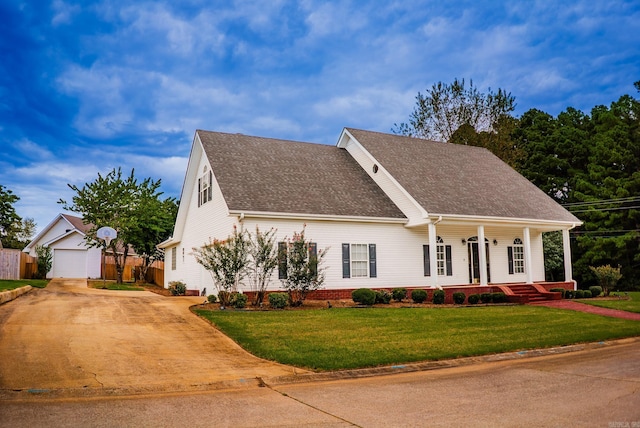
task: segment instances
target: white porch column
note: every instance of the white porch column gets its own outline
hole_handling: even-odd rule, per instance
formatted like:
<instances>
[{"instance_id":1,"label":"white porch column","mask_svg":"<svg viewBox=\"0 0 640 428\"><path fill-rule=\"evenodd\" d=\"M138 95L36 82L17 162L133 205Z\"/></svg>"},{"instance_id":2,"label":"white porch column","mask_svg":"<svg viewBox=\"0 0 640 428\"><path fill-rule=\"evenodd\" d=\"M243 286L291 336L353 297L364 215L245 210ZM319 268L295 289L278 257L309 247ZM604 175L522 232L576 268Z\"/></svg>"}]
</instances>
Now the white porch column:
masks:
<instances>
[{"instance_id":1,"label":"white porch column","mask_svg":"<svg viewBox=\"0 0 640 428\"><path fill-rule=\"evenodd\" d=\"M571 247L570 246L570 235L568 229L565 229L562 231L563 235L563 242L564 262L565 282L569 282L573 280L572 275Z\"/></svg>"},{"instance_id":2,"label":"white porch column","mask_svg":"<svg viewBox=\"0 0 640 428\"><path fill-rule=\"evenodd\" d=\"M533 273L532 264L531 249L530 230L528 226L523 229L524 259L524 266L526 277L526 284L533 284Z\"/></svg>"},{"instance_id":3,"label":"white porch column","mask_svg":"<svg viewBox=\"0 0 640 428\"><path fill-rule=\"evenodd\" d=\"M429 260L431 276L430 277L430 284L433 288L438 286L437 258L437 241L436 226L433 222L428 224L429 244Z\"/></svg>"},{"instance_id":4,"label":"white porch column","mask_svg":"<svg viewBox=\"0 0 640 428\"><path fill-rule=\"evenodd\" d=\"M480 286L487 286L488 284L487 261L485 240L484 227L483 225L479 225L477 230L478 244L479 263L480 279Z\"/></svg>"}]
</instances>

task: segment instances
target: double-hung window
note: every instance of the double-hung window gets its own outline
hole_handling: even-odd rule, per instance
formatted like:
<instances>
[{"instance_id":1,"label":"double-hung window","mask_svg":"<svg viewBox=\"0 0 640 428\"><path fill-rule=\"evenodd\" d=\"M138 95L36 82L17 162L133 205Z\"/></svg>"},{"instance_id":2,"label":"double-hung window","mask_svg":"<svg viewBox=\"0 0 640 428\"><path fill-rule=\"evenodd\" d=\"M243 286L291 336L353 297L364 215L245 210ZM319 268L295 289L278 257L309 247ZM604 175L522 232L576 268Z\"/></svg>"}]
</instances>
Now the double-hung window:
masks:
<instances>
[{"instance_id":1,"label":"double-hung window","mask_svg":"<svg viewBox=\"0 0 640 428\"><path fill-rule=\"evenodd\" d=\"M370 244L354 243L356 244L342 243L343 274L343 278L361 278L368 277L373 278L377 277L377 269L376 244Z\"/></svg>"},{"instance_id":2,"label":"double-hung window","mask_svg":"<svg viewBox=\"0 0 640 428\"><path fill-rule=\"evenodd\" d=\"M452 276L452 250L451 245L446 245L441 237L437 235L436 242L436 271L438 276ZM423 245L423 258L424 276L431 276L430 255L430 250L429 245Z\"/></svg>"},{"instance_id":3,"label":"double-hung window","mask_svg":"<svg viewBox=\"0 0 640 428\"><path fill-rule=\"evenodd\" d=\"M513 242L513 246L508 246L509 274L519 274L525 272L524 261L524 248L522 240L519 238L515 238Z\"/></svg>"},{"instance_id":4,"label":"double-hung window","mask_svg":"<svg viewBox=\"0 0 640 428\"><path fill-rule=\"evenodd\" d=\"M203 173L198 180L198 207L204 204L207 202L212 200L212 171L209 171L206 165L203 170Z\"/></svg>"}]
</instances>

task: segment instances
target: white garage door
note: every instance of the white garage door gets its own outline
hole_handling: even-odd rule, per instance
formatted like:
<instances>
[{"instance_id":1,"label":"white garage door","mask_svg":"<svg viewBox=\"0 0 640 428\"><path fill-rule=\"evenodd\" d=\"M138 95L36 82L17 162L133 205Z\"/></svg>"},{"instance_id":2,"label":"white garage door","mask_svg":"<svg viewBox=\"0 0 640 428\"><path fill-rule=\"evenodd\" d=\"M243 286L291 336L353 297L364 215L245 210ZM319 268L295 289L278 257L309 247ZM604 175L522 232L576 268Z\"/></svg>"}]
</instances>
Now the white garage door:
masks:
<instances>
[{"instance_id":1,"label":"white garage door","mask_svg":"<svg viewBox=\"0 0 640 428\"><path fill-rule=\"evenodd\" d=\"M53 265L52 269L54 278L87 278L87 250L72 250L54 249Z\"/></svg>"}]
</instances>

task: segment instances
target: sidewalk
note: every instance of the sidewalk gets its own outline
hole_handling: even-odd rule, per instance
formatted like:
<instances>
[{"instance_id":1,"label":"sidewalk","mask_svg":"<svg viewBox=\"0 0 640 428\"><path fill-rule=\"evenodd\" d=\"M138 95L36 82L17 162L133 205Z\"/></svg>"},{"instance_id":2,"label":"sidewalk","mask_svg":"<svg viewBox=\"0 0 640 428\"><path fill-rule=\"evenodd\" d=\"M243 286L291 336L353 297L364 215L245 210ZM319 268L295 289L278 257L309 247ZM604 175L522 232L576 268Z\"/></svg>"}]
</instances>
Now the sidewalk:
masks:
<instances>
[{"instance_id":1,"label":"sidewalk","mask_svg":"<svg viewBox=\"0 0 640 428\"><path fill-rule=\"evenodd\" d=\"M532 305L561 309L571 310L617 318L640 321L640 313L636 313L619 310L600 307L568 300L556 300L554 301L545 301L532 303Z\"/></svg>"}]
</instances>

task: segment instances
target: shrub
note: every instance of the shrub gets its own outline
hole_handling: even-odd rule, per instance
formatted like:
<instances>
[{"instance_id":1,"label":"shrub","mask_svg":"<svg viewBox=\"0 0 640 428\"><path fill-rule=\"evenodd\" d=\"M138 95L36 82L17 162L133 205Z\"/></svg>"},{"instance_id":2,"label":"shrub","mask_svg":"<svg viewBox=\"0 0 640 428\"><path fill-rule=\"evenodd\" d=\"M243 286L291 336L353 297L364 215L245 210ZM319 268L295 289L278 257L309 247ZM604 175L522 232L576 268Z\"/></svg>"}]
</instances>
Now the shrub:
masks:
<instances>
[{"instance_id":1,"label":"shrub","mask_svg":"<svg viewBox=\"0 0 640 428\"><path fill-rule=\"evenodd\" d=\"M497 293L492 293L492 299L493 303L505 303L507 300L505 293L501 292L495 292Z\"/></svg>"},{"instance_id":2,"label":"shrub","mask_svg":"<svg viewBox=\"0 0 640 428\"><path fill-rule=\"evenodd\" d=\"M211 294L207 296L207 298L208 302L212 304L217 302L217 296L215 294Z\"/></svg>"},{"instance_id":3,"label":"shrub","mask_svg":"<svg viewBox=\"0 0 640 428\"><path fill-rule=\"evenodd\" d=\"M591 298L592 296L592 294L590 290L585 290L583 291L584 295L583 297L586 298Z\"/></svg>"},{"instance_id":4,"label":"shrub","mask_svg":"<svg viewBox=\"0 0 640 428\"><path fill-rule=\"evenodd\" d=\"M277 309L283 309L287 306L288 298L288 294L286 293L270 293L268 296L269 304L272 308Z\"/></svg>"},{"instance_id":5,"label":"shrub","mask_svg":"<svg viewBox=\"0 0 640 428\"><path fill-rule=\"evenodd\" d=\"M233 293L232 299L231 300L231 304L234 308L239 309L245 308L247 304L248 299L247 295L239 293Z\"/></svg>"},{"instance_id":6,"label":"shrub","mask_svg":"<svg viewBox=\"0 0 640 428\"><path fill-rule=\"evenodd\" d=\"M551 288L550 291L553 292L562 292L561 297L564 298L565 294L565 289L563 288Z\"/></svg>"},{"instance_id":7,"label":"shrub","mask_svg":"<svg viewBox=\"0 0 640 428\"><path fill-rule=\"evenodd\" d=\"M455 304L463 304L466 298L466 295L462 292L455 292L457 293L453 293L453 300Z\"/></svg>"},{"instance_id":8,"label":"shrub","mask_svg":"<svg viewBox=\"0 0 640 428\"><path fill-rule=\"evenodd\" d=\"M480 295L480 299L482 303L491 303L492 301L492 293L481 293Z\"/></svg>"},{"instance_id":9,"label":"shrub","mask_svg":"<svg viewBox=\"0 0 640 428\"><path fill-rule=\"evenodd\" d=\"M433 294L433 303L436 304L443 304L445 300L445 294L444 290L435 290Z\"/></svg>"},{"instance_id":10,"label":"shrub","mask_svg":"<svg viewBox=\"0 0 640 428\"><path fill-rule=\"evenodd\" d=\"M376 300L376 294L373 290L366 288L360 288L352 292L352 298L354 302L360 304L369 306L374 304Z\"/></svg>"},{"instance_id":11,"label":"shrub","mask_svg":"<svg viewBox=\"0 0 640 428\"><path fill-rule=\"evenodd\" d=\"M474 305L478 303L480 299L480 295L478 294L471 294L473 295L469 295L467 300L469 304Z\"/></svg>"},{"instance_id":12,"label":"shrub","mask_svg":"<svg viewBox=\"0 0 640 428\"><path fill-rule=\"evenodd\" d=\"M406 298L407 296L407 292L406 288L396 288L392 290L392 296L395 301L399 302Z\"/></svg>"},{"instance_id":13,"label":"shrub","mask_svg":"<svg viewBox=\"0 0 640 428\"><path fill-rule=\"evenodd\" d=\"M565 299L573 299L575 296L575 294L574 290L566 290L564 295Z\"/></svg>"},{"instance_id":14,"label":"shrub","mask_svg":"<svg viewBox=\"0 0 640 428\"><path fill-rule=\"evenodd\" d=\"M579 299L584 298L584 290L580 290L580 289L575 291L575 298Z\"/></svg>"},{"instance_id":15,"label":"shrub","mask_svg":"<svg viewBox=\"0 0 640 428\"><path fill-rule=\"evenodd\" d=\"M602 287L598 286L592 286L588 288L591 291L592 297L599 297L602 292Z\"/></svg>"},{"instance_id":16,"label":"shrub","mask_svg":"<svg viewBox=\"0 0 640 428\"><path fill-rule=\"evenodd\" d=\"M180 281L171 281L169 284L169 289L172 295L176 296L181 295L185 295L186 293L186 284Z\"/></svg>"},{"instance_id":17,"label":"shrub","mask_svg":"<svg viewBox=\"0 0 640 428\"><path fill-rule=\"evenodd\" d=\"M620 272L621 268L620 265L616 268L609 265L595 267L591 266L589 267L597 278L599 284L602 288L605 297L607 297L618 281L622 276Z\"/></svg>"},{"instance_id":18,"label":"shrub","mask_svg":"<svg viewBox=\"0 0 640 428\"><path fill-rule=\"evenodd\" d=\"M380 291L375 291L376 296L375 299L375 303L389 304L392 299L392 294L385 290L378 290Z\"/></svg>"},{"instance_id":19,"label":"shrub","mask_svg":"<svg viewBox=\"0 0 640 428\"><path fill-rule=\"evenodd\" d=\"M39 245L35 247L37 259L36 261L37 265L37 270L36 275L37 279L45 279L47 273L51 270L52 266L52 258L53 256L51 248Z\"/></svg>"},{"instance_id":20,"label":"shrub","mask_svg":"<svg viewBox=\"0 0 640 428\"><path fill-rule=\"evenodd\" d=\"M411 299L416 303L422 303L427 300L427 293L425 290L417 289L416 290L412 290L411 295Z\"/></svg>"}]
</instances>

